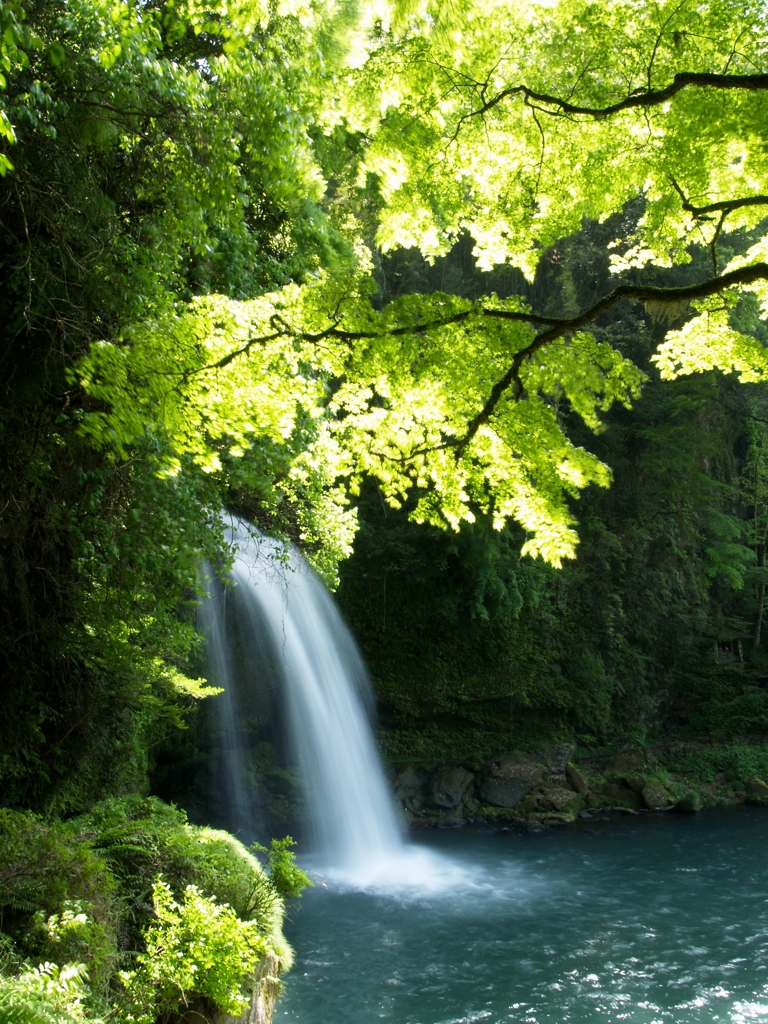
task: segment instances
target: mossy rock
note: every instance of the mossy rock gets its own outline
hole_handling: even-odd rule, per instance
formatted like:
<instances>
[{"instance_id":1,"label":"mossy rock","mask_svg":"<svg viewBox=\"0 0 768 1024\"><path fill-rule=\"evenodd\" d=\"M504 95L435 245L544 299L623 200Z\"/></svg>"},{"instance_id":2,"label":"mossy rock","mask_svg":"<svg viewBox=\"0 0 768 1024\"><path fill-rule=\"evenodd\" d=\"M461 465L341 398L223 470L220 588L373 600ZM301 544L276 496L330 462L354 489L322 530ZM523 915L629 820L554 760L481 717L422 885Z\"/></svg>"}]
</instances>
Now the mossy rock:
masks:
<instances>
[{"instance_id":1,"label":"mossy rock","mask_svg":"<svg viewBox=\"0 0 768 1024\"><path fill-rule=\"evenodd\" d=\"M577 793L563 787L548 787L543 790L538 799L539 807L544 810L572 815L583 808L584 804L583 798Z\"/></svg>"},{"instance_id":2,"label":"mossy rock","mask_svg":"<svg viewBox=\"0 0 768 1024\"><path fill-rule=\"evenodd\" d=\"M543 751L543 758L548 768L561 774L565 772L568 765L571 761L574 751L573 745L569 743L560 743L556 744L551 744Z\"/></svg>"},{"instance_id":3,"label":"mossy rock","mask_svg":"<svg viewBox=\"0 0 768 1024\"><path fill-rule=\"evenodd\" d=\"M635 792L642 795L642 793L649 780L644 776L638 775L625 776L624 781L627 786Z\"/></svg>"},{"instance_id":4,"label":"mossy rock","mask_svg":"<svg viewBox=\"0 0 768 1024\"><path fill-rule=\"evenodd\" d=\"M610 771L623 776L630 775L641 774L648 764L648 753L645 747L639 747L617 753L610 761L608 767Z\"/></svg>"},{"instance_id":5,"label":"mossy rock","mask_svg":"<svg viewBox=\"0 0 768 1024\"><path fill-rule=\"evenodd\" d=\"M595 806L599 807L614 806L623 808L638 809L644 806L641 796L625 785L615 782L605 782L596 790L591 790L588 799L589 806Z\"/></svg>"},{"instance_id":6,"label":"mossy rock","mask_svg":"<svg viewBox=\"0 0 768 1024\"><path fill-rule=\"evenodd\" d=\"M574 815L569 813L553 812L549 812L541 815L537 818L540 824L548 826L560 826L570 824L574 821Z\"/></svg>"},{"instance_id":7,"label":"mossy rock","mask_svg":"<svg viewBox=\"0 0 768 1024\"><path fill-rule=\"evenodd\" d=\"M572 789L581 796L584 797L588 794L589 785L586 779L579 769L570 761L565 765L565 775L568 782Z\"/></svg>"},{"instance_id":8,"label":"mossy rock","mask_svg":"<svg viewBox=\"0 0 768 1024\"><path fill-rule=\"evenodd\" d=\"M701 796L697 793L690 791L677 800L671 808L673 812L683 814L689 814L696 813L702 809L702 801Z\"/></svg>"},{"instance_id":9,"label":"mossy rock","mask_svg":"<svg viewBox=\"0 0 768 1024\"><path fill-rule=\"evenodd\" d=\"M516 810L519 814L528 815L534 813L539 809L539 794L534 793L530 793L517 805Z\"/></svg>"},{"instance_id":10,"label":"mossy rock","mask_svg":"<svg viewBox=\"0 0 768 1024\"><path fill-rule=\"evenodd\" d=\"M751 804L762 805L768 805L768 785L762 780L754 776L745 783L745 797L747 802Z\"/></svg>"},{"instance_id":11,"label":"mossy rock","mask_svg":"<svg viewBox=\"0 0 768 1024\"><path fill-rule=\"evenodd\" d=\"M482 777L478 788L480 799L485 803L507 808L515 807L535 788L543 783L543 766L537 758L530 755L509 753L502 755L489 762Z\"/></svg>"},{"instance_id":12,"label":"mossy rock","mask_svg":"<svg viewBox=\"0 0 768 1024\"><path fill-rule=\"evenodd\" d=\"M450 809L458 808L474 779L474 775L466 769L460 766L446 766L437 770L430 781L427 791L429 803L434 806Z\"/></svg>"},{"instance_id":13,"label":"mossy rock","mask_svg":"<svg viewBox=\"0 0 768 1024\"><path fill-rule=\"evenodd\" d=\"M667 808L674 802L667 789L660 783L654 780L650 780L642 789L642 800L647 808L653 810L658 810Z\"/></svg>"}]
</instances>

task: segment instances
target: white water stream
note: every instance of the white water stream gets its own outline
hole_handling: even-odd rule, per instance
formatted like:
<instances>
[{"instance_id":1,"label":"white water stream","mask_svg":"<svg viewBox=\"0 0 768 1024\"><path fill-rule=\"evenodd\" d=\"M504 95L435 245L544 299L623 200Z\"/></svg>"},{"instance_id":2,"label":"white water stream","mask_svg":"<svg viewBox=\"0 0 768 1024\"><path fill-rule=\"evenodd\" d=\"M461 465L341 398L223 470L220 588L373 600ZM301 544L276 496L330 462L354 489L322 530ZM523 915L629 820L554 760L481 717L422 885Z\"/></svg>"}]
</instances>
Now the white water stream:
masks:
<instances>
[{"instance_id":1,"label":"white water stream","mask_svg":"<svg viewBox=\"0 0 768 1024\"><path fill-rule=\"evenodd\" d=\"M231 534L237 553L230 575L235 585L227 594L210 585L201 623L208 640L210 662L216 680L227 689L232 682L223 606L231 603L246 623L250 638L270 645L277 684L285 690L283 706L300 775L313 838L312 867L333 883L354 888L397 889L415 887L431 890L457 884L462 873L445 859L405 843L374 741L369 714L374 699L365 669L352 637L324 586L295 548L286 556L281 545L234 521ZM230 765L224 777L235 806L248 807L247 772L242 766ZM230 700L223 703L222 729L234 731L237 707Z\"/></svg>"}]
</instances>

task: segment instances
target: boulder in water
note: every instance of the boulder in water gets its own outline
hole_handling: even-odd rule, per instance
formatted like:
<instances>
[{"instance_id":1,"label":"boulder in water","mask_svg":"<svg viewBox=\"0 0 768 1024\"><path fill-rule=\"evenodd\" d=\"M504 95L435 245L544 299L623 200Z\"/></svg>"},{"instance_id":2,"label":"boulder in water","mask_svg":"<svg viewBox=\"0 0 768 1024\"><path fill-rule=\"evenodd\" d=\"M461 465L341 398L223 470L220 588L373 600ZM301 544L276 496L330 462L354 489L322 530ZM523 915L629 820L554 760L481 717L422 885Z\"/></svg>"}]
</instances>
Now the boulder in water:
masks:
<instances>
[{"instance_id":1,"label":"boulder in water","mask_svg":"<svg viewBox=\"0 0 768 1024\"><path fill-rule=\"evenodd\" d=\"M768 785L756 776L747 781L745 788L747 802L760 805L768 804Z\"/></svg>"},{"instance_id":2,"label":"boulder in water","mask_svg":"<svg viewBox=\"0 0 768 1024\"><path fill-rule=\"evenodd\" d=\"M486 803L501 807L510 808L515 807L528 793L543 783L543 766L539 760L531 755L510 753L502 755L489 762L481 779L479 787L480 798Z\"/></svg>"},{"instance_id":3,"label":"boulder in water","mask_svg":"<svg viewBox=\"0 0 768 1024\"><path fill-rule=\"evenodd\" d=\"M438 769L431 779L428 788L428 801L434 806L446 808L455 808L459 806L472 783L474 778L473 774L461 766L448 766Z\"/></svg>"},{"instance_id":4,"label":"boulder in water","mask_svg":"<svg viewBox=\"0 0 768 1024\"><path fill-rule=\"evenodd\" d=\"M570 760L565 767L565 774L567 781L573 790L581 796L586 796L589 787L585 778L579 770Z\"/></svg>"}]
</instances>

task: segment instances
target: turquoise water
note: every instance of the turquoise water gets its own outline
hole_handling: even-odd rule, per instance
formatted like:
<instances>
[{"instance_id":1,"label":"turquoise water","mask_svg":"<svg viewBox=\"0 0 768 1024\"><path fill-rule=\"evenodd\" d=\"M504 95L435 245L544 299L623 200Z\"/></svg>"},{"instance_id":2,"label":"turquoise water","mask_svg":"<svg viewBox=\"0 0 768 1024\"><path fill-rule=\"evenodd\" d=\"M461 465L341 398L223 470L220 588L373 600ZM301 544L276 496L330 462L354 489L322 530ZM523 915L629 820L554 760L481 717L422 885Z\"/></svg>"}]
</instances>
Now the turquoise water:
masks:
<instances>
[{"instance_id":1,"label":"turquoise water","mask_svg":"<svg viewBox=\"0 0 768 1024\"><path fill-rule=\"evenodd\" d=\"M663 814L585 823L537 834L471 829L435 832L416 840L422 854L420 883L409 888L405 864L402 889L355 891L320 884L303 896L286 928L296 952L296 963L276 1012L276 1024L468 1024L476 1021L533 1024L589 1024L619 1021L640 1024L768 1021L768 810L738 808L685 817Z\"/></svg>"}]
</instances>

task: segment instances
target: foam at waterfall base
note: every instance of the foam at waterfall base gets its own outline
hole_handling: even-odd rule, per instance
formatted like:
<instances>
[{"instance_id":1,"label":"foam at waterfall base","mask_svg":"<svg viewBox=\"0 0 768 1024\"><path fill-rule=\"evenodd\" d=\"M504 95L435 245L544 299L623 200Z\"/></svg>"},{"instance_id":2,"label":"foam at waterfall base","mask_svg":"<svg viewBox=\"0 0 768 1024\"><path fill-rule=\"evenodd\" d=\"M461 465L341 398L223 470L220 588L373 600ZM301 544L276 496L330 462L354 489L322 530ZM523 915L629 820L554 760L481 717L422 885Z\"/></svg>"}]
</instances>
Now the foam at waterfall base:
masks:
<instances>
[{"instance_id":1,"label":"foam at waterfall base","mask_svg":"<svg viewBox=\"0 0 768 1024\"><path fill-rule=\"evenodd\" d=\"M482 870L468 863L464 863L433 850L418 846L406 844L396 850L385 854L374 855L355 865L332 866L310 859L303 864L315 883L339 891L355 891L377 893L395 896L410 896L439 895L440 893L484 889L487 881Z\"/></svg>"}]
</instances>

